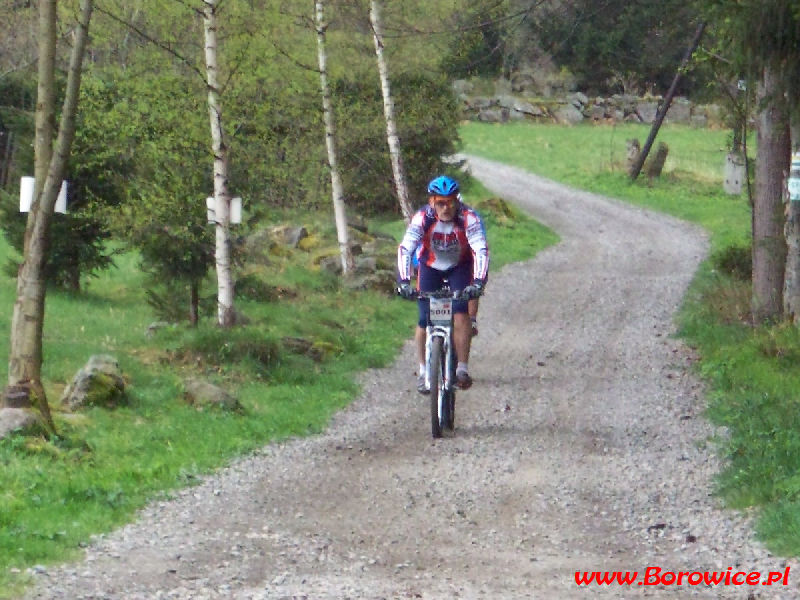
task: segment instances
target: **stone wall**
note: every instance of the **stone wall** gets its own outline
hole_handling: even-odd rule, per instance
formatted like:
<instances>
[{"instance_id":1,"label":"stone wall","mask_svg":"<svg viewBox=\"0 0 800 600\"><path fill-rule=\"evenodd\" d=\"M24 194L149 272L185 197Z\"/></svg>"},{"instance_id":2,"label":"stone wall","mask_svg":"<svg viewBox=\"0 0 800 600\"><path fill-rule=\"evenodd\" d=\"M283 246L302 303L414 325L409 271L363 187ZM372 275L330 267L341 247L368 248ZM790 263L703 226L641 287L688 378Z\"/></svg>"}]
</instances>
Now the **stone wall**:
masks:
<instances>
[{"instance_id":1,"label":"stone wall","mask_svg":"<svg viewBox=\"0 0 800 600\"><path fill-rule=\"evenodd\" d=\"M519 120L575 124L586 121L600 123L630 122L652 124L663 99L657 96L641 97L622 95L590 98L579 92L570 93L563 98L530 99L515 95L471 96L461 85L456 88L466 119L486 122L505 122ZM694 105L687 98L675 97L665 118L665 123L677 123L699 127L724 127L724 113L718 105Z\"/></svg>"}]
</instances>

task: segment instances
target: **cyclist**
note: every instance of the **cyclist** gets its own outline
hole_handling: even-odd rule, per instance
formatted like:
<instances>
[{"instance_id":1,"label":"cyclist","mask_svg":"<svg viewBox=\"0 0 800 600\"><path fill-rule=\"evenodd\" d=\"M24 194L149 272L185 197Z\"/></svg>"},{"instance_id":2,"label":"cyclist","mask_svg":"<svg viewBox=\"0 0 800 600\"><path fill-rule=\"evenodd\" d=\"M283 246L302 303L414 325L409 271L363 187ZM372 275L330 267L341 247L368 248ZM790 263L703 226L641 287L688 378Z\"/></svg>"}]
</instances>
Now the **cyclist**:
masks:
<instances>
[{"instance_id":1,"label":"cyclist","mask_svg":"<svg viewBox=\"0 0 800 600\"><path fill-rule=\"evenodd\" d=\"M465 296L477 298L486 284L489 264L489 253L483 224L476 212L462 202L458 181L443 175L435 178L428 184L428 205L414 214L398 249L398 293L408 299L415 294L410 282L413 274L413 258L419 248L419 266L416 290L429 292L439 289L444 278L448 279L451 291L463 291ZM472 330L467 299L453 302L454 320L454 343L457 357L456 384L460 389L468 389L472 384L468 366ZM417 388L420 393L428 393L425 383L425 346L429 307L428 299L419 299L419 318L415 336L419 365Z\"/></svg>"}]
</instances>

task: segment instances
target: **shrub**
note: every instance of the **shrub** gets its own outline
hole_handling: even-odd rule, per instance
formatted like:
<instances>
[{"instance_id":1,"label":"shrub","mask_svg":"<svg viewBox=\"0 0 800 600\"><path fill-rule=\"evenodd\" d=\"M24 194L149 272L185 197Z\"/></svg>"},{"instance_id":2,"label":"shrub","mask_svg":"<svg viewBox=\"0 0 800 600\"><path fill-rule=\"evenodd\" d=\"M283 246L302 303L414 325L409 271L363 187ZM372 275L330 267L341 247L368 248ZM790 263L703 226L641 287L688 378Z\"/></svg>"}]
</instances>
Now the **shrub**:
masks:
<instances>
[{"instance_id":1,"label":"shrub","mask_svg":"<svg viewBox=\"0 0 800 600\"><path fill-rule=\"evenodd\" d=\"M715 269L736 279L744 281L749 281L752 276L752 251L750 246L730 246L716 253L711 257L712 263Z\"/></svg>"}]
</instances>

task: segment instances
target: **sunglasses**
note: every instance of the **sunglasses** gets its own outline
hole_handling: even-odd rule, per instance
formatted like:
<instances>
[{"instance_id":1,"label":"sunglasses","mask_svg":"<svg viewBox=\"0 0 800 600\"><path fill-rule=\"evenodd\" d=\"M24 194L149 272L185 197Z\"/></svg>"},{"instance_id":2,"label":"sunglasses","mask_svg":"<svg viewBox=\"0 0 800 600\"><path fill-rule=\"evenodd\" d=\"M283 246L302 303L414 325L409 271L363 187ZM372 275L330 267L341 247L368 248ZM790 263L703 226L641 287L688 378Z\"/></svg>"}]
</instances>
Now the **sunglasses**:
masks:
<instances>
[{"instance_id":1,"label":"sunglasses","mask_svg":"<svg viewBox=\"0 0 800 600\"><path fill-rule=\"evenodd\" d=\"M451 208L455 202L455 198L451 196L434 196L432 199L435 208L444 209Z\"/></svg>"}]
</instances>

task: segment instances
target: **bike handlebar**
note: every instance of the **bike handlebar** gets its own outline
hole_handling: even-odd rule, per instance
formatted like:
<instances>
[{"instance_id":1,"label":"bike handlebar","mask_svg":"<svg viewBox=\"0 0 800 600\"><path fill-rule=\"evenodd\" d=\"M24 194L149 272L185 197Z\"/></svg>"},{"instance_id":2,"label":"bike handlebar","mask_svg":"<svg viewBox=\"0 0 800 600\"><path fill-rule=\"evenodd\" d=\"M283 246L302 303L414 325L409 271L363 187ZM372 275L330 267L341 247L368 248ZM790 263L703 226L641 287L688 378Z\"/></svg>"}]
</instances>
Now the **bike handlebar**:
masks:
<instances>
[{"instance_id":1,"label":"bike handlebar","mask_svg":"<svg viewBox=\"0 0 800 600\"><path fill-rule=\"evenodd\" d=\"M483 292L482 288L477 295L470 294L466 294L461 290L450 290L446 288L441 289L429 292L414 290L412 296L405 298L410 300L415 299L446 298L450 298L454 300L467 300L479 297Z\"/></svg>"}]
</instances>

